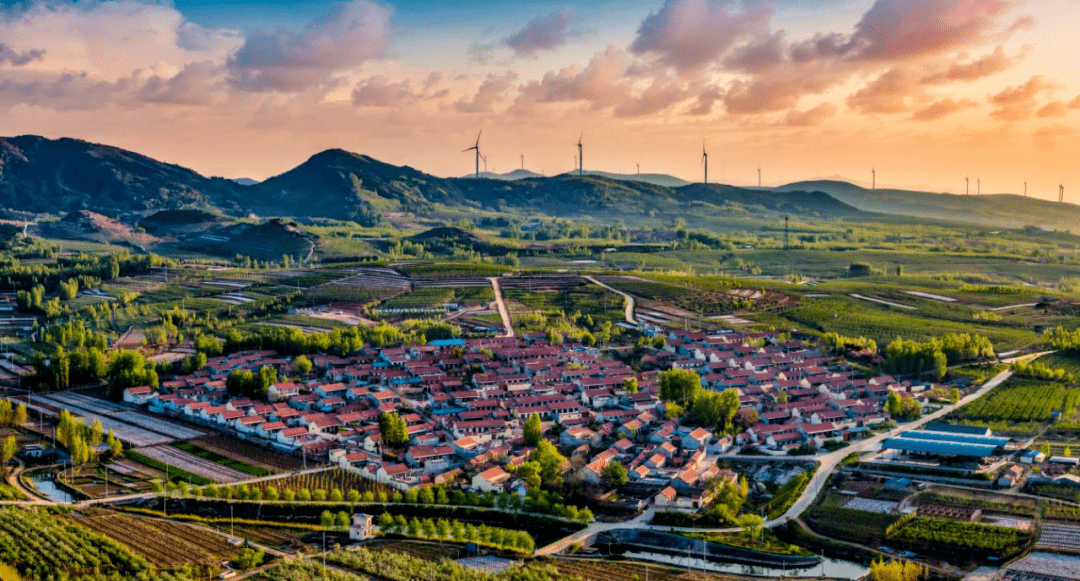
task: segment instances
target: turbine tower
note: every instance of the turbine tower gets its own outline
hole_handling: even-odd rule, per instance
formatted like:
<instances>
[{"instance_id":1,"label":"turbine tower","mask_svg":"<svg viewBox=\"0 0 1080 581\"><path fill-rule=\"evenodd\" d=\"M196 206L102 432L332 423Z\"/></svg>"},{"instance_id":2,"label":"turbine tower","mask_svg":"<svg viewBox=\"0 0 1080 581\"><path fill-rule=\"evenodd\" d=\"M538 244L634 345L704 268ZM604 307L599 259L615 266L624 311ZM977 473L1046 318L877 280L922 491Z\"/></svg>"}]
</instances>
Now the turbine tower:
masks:
<instances>
[{"instance_id":1,"label":"turbine tower","mask_svg":"<svg viewBox=\"0 0 1080 581\"><path fill-rule=\"evenodd\" d=\"M487 174L488 170L487 164L487 160L486 156L481 155L481 158L483 162L484 166L484 173Z\"/></svg>"},{"instance_id":2,"label":"turbine tower","mask_svg":"<svg viewBox=\"0 0 1080 581\"><path fill-rule=\"evenodd\" d=\"M757 168L758 180L758 188L762 187L762 172L760 166Z\"/></svg>"},{"instance_id":3,"label":"turbine tower","mask_svg":"<svg viewBox=\"0 0 1080 581\"><path fill-rule=\"evenodd\" d=\"M471 147L464 150L462 152L475 151L475 178L479 179L479 170L480 166L481 154L479 149L479 145L480 137L482 134L482 129L478 134L475 144Z\"/></svg>"},{"instance_id":4,"label":"turbine tower","mask_svg":"<svg viewBox=\"0 0 1080 581\"><path fill-rule=\"evenodd\" d=\"M977 194L975 195L980 196L981 194L981 178L977 178Z\"/></svg>"},{"instance_id":5,"label":"turbine tower","mask_svg":"<svg viewBox=\"0 0 1080 581\"><path fill-rule=\"evenodd\" d=\"M872 168L872 190L876 190L876 168Z\"/></svg>"},{"instance_id":6,"label":"turbine tower","mask_svg":"<svg viewBox=\"0 0 1080 581\"><path fill-rule=\"evenodd\" d=\"M636 165L637 171L637 175L640 175L640 163L637 163Z\"/></svg>"},{"instance_id":7,"label":"turbine tower","mask_svg":"<svg viewBox=\"0 0 1080 581\"><path fill-rule=\"evenodd\" d=\"M1059 203L1063 203L1064 195L1064 186L1063 184L1059 184Z\"/></svg>"},{"instance_id":8,"label":"turbine tower","mask_svg":"<svg viewBox=\"0 0 1080 581\"><path fill-rule=\"evenodd\" d=\"M579 140L577 144L578 150L578 162L579 176L583 176L583 144L582 140L583 136L583 132L579 137Z\"/></svg>"},{"instance_id":9,"label":"turbine tower","mask_svg":"<svg viewBox=\"0 0 1080 581\"><path fill-rule=\"evenodd\" d=\"M970 181L969 176L965 176L965 195L969 195L970 193Z\"/></svg>"},{"instance_id":10,"label":"turbine tower","mask_svg":"<svg viewBox=\"0 0 1080 581\"><path fill-rule=\"evenodd\" d=\"M708 185L708 155L705 148L705 144L703 141L702 158L702 164L704 168L704 183Z\"/></svg>"},{"instance_id":11,"label":"turbine tower","mask_svg":"<svg viewBox=\"0 0 1080 581\"><path fill-rule=\"evenodd\" d=\"M524 157L523 152L520 156L521 162L521 168L523 171L525 167L524 164Z\"/></svg>"},{"instance_id":12,"label":"turbine tower","mask_svg":"<svg viewBox=\"0 0 1080 581\"><path fill-rule=\"evenodd\" d=\"M1028 185L1026 179L1024 182L1024 197L1027 197L1028 193L1027 191L1028 189Z\"/></svg>"}]
</instances>

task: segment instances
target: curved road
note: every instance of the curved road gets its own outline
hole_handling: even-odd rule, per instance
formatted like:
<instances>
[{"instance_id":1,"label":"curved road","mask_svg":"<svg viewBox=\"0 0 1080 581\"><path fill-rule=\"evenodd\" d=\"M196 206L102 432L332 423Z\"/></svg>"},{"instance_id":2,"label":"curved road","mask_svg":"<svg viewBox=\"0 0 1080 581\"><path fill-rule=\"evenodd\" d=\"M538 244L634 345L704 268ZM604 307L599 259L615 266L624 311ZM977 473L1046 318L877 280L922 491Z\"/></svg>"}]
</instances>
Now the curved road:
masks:
<instances>
[{"instance_id":1,"label":"curved road","mask_svg":"<svg viewBox=\"0 0 1080 581\"><path fill-rule=\"evenodd\" d=\"M625 312L624 316L626 322L632 325L638 325L634 314L635 310L635 298L629 294L618 290L603 283L591 276L584 275L581 277L605 289L622 296L625 301Z\"/></svg>"}]
</instances>

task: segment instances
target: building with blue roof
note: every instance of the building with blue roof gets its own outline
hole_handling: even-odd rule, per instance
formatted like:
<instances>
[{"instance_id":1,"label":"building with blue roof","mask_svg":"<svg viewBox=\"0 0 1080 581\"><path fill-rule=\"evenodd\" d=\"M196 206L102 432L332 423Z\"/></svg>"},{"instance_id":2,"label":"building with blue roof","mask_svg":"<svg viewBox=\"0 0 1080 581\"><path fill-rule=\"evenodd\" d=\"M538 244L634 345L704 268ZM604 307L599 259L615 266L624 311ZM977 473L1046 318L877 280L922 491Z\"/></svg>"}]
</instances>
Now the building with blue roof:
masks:
<instances>
[{"instance_id":1,"label":"building with blue roof","mask_svg":"<svg viewBox=\"0 0 1080 581\"><path fill-rule=\"evenodd\" d=\"M1008 442L1008 438L982 436L957 433L944 433L935 431L923 430L904 431L900 436L902 438L951 442L985 445L990 445L1002 451Z\"/></svg>"},{"instance_id":2,"label":"building with blue roof","mask_svg":"<svg viewBox=\"0 0 1080 581\"><path fill-rule=\"evenodd\" d=\"M952 441L946 441L900 437L886 438L882 445L884 450L895 450L911 454L917 454L937 456L949 456L980 459L994 456L999 448L990 444L980 444Z\"/></svg>"}]
</instances>

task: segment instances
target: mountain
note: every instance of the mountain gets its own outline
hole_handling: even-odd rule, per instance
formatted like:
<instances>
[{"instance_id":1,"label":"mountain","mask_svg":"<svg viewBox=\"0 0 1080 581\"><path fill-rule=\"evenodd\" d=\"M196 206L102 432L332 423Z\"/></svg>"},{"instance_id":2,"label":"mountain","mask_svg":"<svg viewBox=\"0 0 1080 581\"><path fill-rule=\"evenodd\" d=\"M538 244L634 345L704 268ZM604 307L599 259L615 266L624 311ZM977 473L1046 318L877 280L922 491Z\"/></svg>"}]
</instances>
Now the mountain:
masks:
<instances>
[{"instance_id":1,"label":"mountain","mask_svg":"<svg viewBox=\"0 0 1080 581\"><path fill-rule=\"evenodd\" d=\"M543 177L542 175L528 170L520 169L516 169L510 172L501 174L490 172L480 172L479 177L483 179L487 179L513 181L521 179L536 178ZM464 179L475 178L474 174L464 176L460 176Z\"/></svg>"},{"instance_id":2,"label":"mountain","mask_svg":"<svg viewBox=\"0 0 1080 581\"><path fill-rule=\"evenodd\" d=\"M891 189L867 189L844 181L820 180L793 183L773 189L778 192L822 192L860 210L877 213L966 223L995 228L1020 228L1034 226L1050 230L1074 230L1080 222L1080 205L1061 203L1011 194L998 194L978 196Z\"/></svg>"},{"instance_id":3,"label":"mountain","mask_svg":"<svg viewBox=\"0 0 1080 581\"><path fill-rule=\"evenodd\" d=\"M241 187L234 182L220 178L207 178L181 166L164 163L139 154L113 147L67 138L54 140L29 135L0 139L0 206L33 212L68 212L86 209L111 215L139 212L190 205L210 205L229 210L237 210L237 192Z\"/></svg>"},{"instance_id":4,"label":"mountain","mask_svg":"<svg viewBox=\"0 0 1080 581\"><path fill-rule=\"evenodd\" d=\"M249 186L254 185L259 183L259 181L254 179L245 177L240 178L233 178L232 182L233 181L238 184L244 186Z\"/></svg>"},{"instance_id":5,"label":"mountain","mask_svg":"<svg viewBox=\"0 0 1080 581\"><path fill-rule=\"evenodd\" d=\"M669 175L665 174L645 173L647 174L623 174L586 170L583 174L603 177L614 180L639 182L666 187L679 187L689 185L691 182Z\"/></svg>"},{"instance_id":6,"label":"mountain","mask_svg":"<svg viewBox=\"0 0 1080 581\"><path fill-rule=\"evenodd\" d=\"M89 210L108 216L124 218L127 223L144 220L157 236L179 240L227 221L218 216L192 224L191 219L222 212L240 215L319 217L353 220L372 225L388 212L405 211L430 214L435 204L457 209L482 208L494 211L513 209L562 217L636 221L646 217L665 222L683 214L694 225L723 224L736 227L748 218L774 219L780 212L827 218L866 216L863 212L823 194L784 194L713 184L691 184L671 187L610 174L563 175L514 179L439 178L409 167L387 164L369 156L336 149L319 152L295 168L256 184L245 185L223 178L207 178L191 170L117 148L70 139L51 140L31 135L0 140L0 208L49 213Z\"/></svg>"}]
</instances>

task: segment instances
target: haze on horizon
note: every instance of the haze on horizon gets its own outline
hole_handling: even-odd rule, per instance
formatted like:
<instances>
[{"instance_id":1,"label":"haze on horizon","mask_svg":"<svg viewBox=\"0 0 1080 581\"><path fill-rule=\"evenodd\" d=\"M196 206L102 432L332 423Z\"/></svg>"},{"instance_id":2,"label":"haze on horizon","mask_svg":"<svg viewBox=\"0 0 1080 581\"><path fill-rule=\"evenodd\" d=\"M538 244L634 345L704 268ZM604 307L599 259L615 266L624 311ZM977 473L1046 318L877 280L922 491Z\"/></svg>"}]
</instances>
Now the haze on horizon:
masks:
<instances>
[{"instance_id":1,"label":"haze on horizon","mask_svg":"<svg viewBox=\"0 0 1080 581\"><path fill-rule=\"evenodd\" d=\"M877 167L879 187L910 187L964 193L964 176L982 180L983 193L1020 193L1027 179L1031 196L1056 200L1058 182L1066 184L1066 199L1079 200L1080 84L1075 58L1080 44L1071 25L1080 21L1080 1L1028 2L1021 0L697 0L502 3L491 0L452 3L411 0L291 3L193 0L173 4L113 0L3 0L0 11L0 133L74 137L124 147L212 175L263 178L285 171L323 148L338 147L446 177L471 173L473 158L460 151L471 145L481 127L490 171L511 171L524 153L527 169L550 175L572 169L578 134L584 133L586 170L666 173L697 182L702 140L708 141L711 181L754 185L760 164L766 185L841 175L868 186L871 167Z\"/></svg>"}]
</instances>

